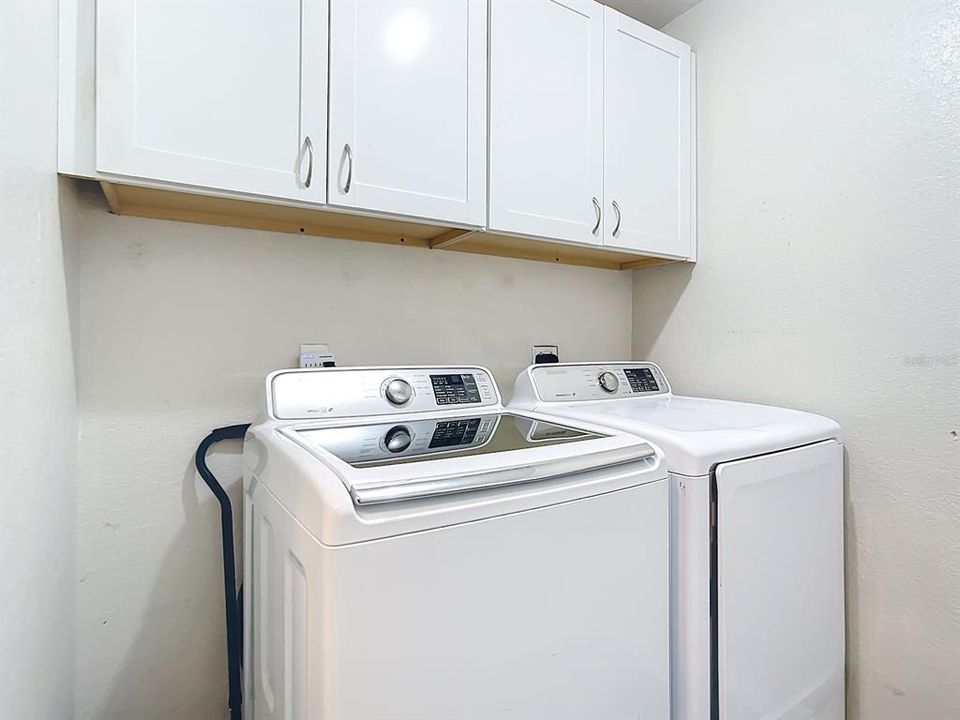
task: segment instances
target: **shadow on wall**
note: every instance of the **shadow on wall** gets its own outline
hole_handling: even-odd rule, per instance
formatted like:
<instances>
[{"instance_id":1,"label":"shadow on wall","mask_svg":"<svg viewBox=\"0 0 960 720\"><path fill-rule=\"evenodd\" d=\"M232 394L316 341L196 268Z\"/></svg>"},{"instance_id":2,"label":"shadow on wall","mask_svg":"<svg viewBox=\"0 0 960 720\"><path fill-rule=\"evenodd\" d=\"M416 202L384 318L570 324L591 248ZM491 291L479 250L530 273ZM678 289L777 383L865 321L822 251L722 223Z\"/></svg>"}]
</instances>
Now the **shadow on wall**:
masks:
<instances>
[{"instance_id":1,"label":"shadow on wall","mask_svg":"<svg viewBox=\"0 0 960 720\"><path fill-rule=\"evenodd\" d=\"M632 359L643 360L649 358L661 333L675 310L682 295L690 281L695 268L694 263L672 263L634 271L633 286L633 338Z\"/></svg>"},{"instance_id":2,"label":"shadow on wall","mask_svg":"<svg viewBox=\"0 0 960 720\"><path fill-rule=\"evenodd\" d=\"M228 694L226 640L223 592L219 506L197 473L191 457L184 471L181 486L184 525L161 563L141 627L121 665L98 716L107 720L166 720L170 718L203 718L213 720L228 717L227 698ZM242 521L241 441L224 441L211 450L207 460L215 475L224 485L234 509L234 534L237 551L238 579L242 577ZM213 626L214 632L195 632L200 623ZM209 682L197 682L198 677L209 678Z\"/></svg>"},{"instance_id":3,"label":"shadow on wall","mask_svg":"<svg viewBox=\"0 0 960 720\"><path fill-rule=\"evenodd\" d=\"M88 202L89 193L81 194L78 189L78 181L61 176L57 178L60 225L60 233L63 256L65 286L75 381L79 389L79 371L78 367L79 349L79 274L81 241L76 232L78 212L82 203Z\"/></svg>"}]
</instances>

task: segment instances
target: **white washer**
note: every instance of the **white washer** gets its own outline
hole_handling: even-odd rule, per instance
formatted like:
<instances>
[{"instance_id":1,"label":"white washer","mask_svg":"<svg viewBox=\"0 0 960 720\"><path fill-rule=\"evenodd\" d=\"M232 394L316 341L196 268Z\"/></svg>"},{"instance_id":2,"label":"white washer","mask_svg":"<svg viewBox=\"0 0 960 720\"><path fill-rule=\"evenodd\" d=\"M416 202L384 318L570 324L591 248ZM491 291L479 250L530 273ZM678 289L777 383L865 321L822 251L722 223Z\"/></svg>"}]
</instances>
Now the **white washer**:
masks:
<instances>
[{"instance_id":1,"label":"white washer","mask_svg":"<svg viewBox=\"0 0 960 720\"><path fill-rule=\"evenodd\" d=\"M481 367L406 367L279 371L267 377L267 420L251 429L245 443L245 718L394 720L646 718L657 720L669 715L669 483L659 450L630 434L580 422L555 423L530 412L505 411L492 376Z\"/></svg>"},{"instance_id":2,"label":"white washer","mask_svg":"<svg viewBox=\"0 0 960 720\"><path fill-rule=\"evenodd\" d=\"M679 720L778 718L844 718L843 475L839 425L829 419L808 413L754 404L673 395L661 369L652 363L615 362L531 366L518 377L510 407L631 431L663 449L672 481L672 663L673 717Z\"/></svg>"}]
</instances>

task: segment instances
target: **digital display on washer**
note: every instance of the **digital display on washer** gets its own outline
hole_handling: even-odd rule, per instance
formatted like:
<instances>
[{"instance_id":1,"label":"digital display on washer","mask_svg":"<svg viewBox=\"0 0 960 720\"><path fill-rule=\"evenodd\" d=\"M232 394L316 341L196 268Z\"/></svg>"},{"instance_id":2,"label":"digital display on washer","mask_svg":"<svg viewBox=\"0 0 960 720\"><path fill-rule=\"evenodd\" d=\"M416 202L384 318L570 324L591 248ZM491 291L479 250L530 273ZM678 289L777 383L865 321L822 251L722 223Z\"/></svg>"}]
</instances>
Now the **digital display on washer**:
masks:
<instances>
[{"instance_id":1,"label":"digital display on washer","mask_svg":"<svg viewBox=\"0 0 960 720\"><path fill-rule=\"evenodd\" d=\"M437 405L445 405L481 403L481 399L475 376L471 374L450 374L448 375L430 375Z\"/></svg>"},{"instance_id":2,"label":"digital display on washer","mask_svg":"<svg viewBox=\"0 0 960 720\"><path fill-rule=\"evenodd\" d=\"M437 423L428 446L430 448L448 447L464 445L468 445L474 442L481 421L480 417L461 420L443 421Z\"/></svg>"},{"instance_id":3,"label":"digital display on washer","mask_svg":"<svg viewBox=\"0 0 960 720\"><path fill-rule=\"evenodd\" d=\"M625 368L624 372L629 382L630 386L632 392L658 392L660 389L650 368Z\"/></svg>"}]
</instances>

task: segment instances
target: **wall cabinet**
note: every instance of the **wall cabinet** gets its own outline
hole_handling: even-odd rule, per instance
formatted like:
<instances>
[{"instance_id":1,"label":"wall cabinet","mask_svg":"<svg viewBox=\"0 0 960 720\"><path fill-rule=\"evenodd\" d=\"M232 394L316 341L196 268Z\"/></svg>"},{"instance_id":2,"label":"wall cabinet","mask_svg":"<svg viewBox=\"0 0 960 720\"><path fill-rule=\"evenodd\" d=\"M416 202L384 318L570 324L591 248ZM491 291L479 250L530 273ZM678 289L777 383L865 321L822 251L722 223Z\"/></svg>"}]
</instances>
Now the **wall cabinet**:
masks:
<instances>
[{"instance_id":1,"label":"wall cabinet","mask_svg":"<svg viewBox=\"0 0 960 720\"><path fill-rule=\"evenodd\" d=\"M592 0L536 0L518 3L510 0L492 0L490 51L490 230L522 234L682 258L692 257L691 96L690 47Z\"/></svg>"},{"instance_id":2,"label":"wall cabinet","mask_svg":"<svg viewBox=\"0 0 960 720\"><path fill-rule=\"evenodd\" d=\"M486 61L487 11L486 0L416 1L412 0L333 0L330 15L330 155L328 169L329 204L480 226L485 225L486 145Z\"/></svg>"},{"instance_id":3,"label":"wall cabinet","mask_svg":"<svg viewBox=\"0 0 960 720\"><path fill-rule=\"evenodd\" d=\"M492 0L490 30L490 193L489 226L491 230L590 244L602 244L601 211L603 200L603 6L592 0L538 0L523 2Z\"/></svg>"},{"instance_id":4,"label":"wall cabinet","mask_svg":"<svg viewBox=\"0 0 960 720\"><path fill-rule=\"evenodd\" d=\"M604 244L614 247L680 257L692 256L691 96L690 50L688 46L608 8L604 14L604 94L603 154L605 210L604 215Z\"/></svg>"},{"instance_id":5,"label":"wall cabinet","mask_svg":"<svg viewBox=\"0 0 960 720\"><path fill-rule=\"evenodd\" d=\"M96 3L96 170L101 173L289 199L323 202L325 198L327 63L327 0L269 0L170 2L128 1Z\"/></svg>"},{"instance_id":6,"label":"wall cabinet","mask_svg":"<svg viewBox=\"0 0 960 720\"><path fill-rule=\"evenodd\" d=\"M113 212L571 263L620 268L696 257L690 47L592 0L201 0L189 3L149 0L60 0L60 172L100 180Z\"/></svg>"}]
</instances>

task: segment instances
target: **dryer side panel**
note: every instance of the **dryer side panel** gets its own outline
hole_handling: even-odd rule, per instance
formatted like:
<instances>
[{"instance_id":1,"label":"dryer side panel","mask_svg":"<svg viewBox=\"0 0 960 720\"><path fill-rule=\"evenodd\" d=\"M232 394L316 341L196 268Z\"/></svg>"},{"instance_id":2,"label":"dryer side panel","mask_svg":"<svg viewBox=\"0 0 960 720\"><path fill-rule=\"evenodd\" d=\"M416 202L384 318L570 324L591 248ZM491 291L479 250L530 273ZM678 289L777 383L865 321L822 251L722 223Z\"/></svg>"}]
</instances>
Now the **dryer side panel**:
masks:
<instances>
[{"instance_id":1,"label":"dryer side panel","mask_svg":"<svg viewBox=\"0 0 960 720\"><path fill-rule=\"evenodd\" d=\"M711 714L711 532L711 475L695 477L671 474L671 628L671 679L672 717L684 720L710 720Z\"/></svg>"},{"instance_id":2,"label":"dryer side panel","mask_svg":"<svg viewBox=\"0 0 960 720\"><path fill-rule=\"evenodd\" d=\"M844 717L843 447L836 441L827 441L786 451L719 465L716 471L717 495L718 640L719 708L721 720L749 717L840 719Z\"/></svg>"}]
</instances>

